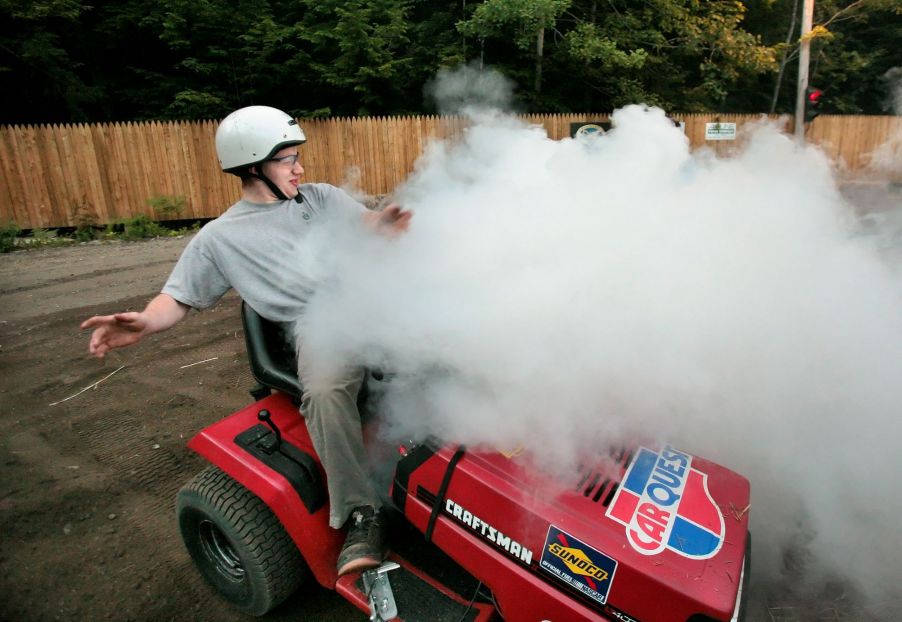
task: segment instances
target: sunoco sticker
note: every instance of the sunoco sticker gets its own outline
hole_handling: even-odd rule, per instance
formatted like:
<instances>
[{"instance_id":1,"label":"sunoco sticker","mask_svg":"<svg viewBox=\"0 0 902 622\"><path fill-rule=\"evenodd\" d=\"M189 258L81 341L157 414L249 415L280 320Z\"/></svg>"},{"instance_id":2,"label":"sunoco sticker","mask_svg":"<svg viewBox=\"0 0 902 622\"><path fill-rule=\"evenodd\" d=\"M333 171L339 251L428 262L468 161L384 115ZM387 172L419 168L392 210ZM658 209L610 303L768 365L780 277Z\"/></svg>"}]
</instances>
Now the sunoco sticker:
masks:
<instances>
[{"instance_id":1,"label":"sunoco sticker","mask_svg":"<svg viewBox=\"0 0 902 622\"><path fill-rule=\"evenodd\" d=\"M606 602L618 562L552 525L550 525L540 563L541 568L601 604Z\"/></svg>"}]
</instances>

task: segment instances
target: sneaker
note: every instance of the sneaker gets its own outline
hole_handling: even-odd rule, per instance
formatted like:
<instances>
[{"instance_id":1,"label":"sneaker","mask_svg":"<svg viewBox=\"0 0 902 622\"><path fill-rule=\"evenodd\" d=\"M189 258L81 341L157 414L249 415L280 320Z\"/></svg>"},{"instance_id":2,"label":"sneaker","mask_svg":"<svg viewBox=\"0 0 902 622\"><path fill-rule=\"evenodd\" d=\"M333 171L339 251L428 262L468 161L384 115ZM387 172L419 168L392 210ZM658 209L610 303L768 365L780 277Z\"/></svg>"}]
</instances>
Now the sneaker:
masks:
<instances>
[{"instance_id":1,"label":"sneaker","mask_svg":"<svg viewBox=\"0 0 902 622\"><path fill-rule=\"evenodd\" d=\"M345 525L347 532L346 540L338 557L337 567L339 576L352 572L378 567L384 558L385 537L384 530L384 520L380 512L371 506L361 506L353 510Z\"/></svg>"}]
</instances>

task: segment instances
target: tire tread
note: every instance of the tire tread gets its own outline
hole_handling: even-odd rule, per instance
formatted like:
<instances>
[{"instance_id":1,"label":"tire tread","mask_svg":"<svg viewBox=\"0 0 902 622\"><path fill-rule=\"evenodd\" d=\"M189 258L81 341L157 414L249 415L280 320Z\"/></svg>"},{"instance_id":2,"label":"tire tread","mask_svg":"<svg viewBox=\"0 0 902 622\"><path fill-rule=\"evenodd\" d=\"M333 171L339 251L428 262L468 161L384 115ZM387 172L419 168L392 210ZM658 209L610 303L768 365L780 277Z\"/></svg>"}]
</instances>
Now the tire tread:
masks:
<instances>
[{"instance_id":1,"label":"tire tread","mask_svg":"<svg viewBox=\"0 0 902 622\"><path fill-rule=\"evenodd\" d=\"M227 522L232 526L241 542L259 566L244 569L256 575L256 584L262 586L262 593L249 608L241 608L255 615L262 615L285 600L302 582L308 571L296 546L278 519L261 499L216 466L211 465L199 473L180 490L178 497L179 512L186 505L197 507L198 503L209 505Z\"/></svg>"}]
</instances>

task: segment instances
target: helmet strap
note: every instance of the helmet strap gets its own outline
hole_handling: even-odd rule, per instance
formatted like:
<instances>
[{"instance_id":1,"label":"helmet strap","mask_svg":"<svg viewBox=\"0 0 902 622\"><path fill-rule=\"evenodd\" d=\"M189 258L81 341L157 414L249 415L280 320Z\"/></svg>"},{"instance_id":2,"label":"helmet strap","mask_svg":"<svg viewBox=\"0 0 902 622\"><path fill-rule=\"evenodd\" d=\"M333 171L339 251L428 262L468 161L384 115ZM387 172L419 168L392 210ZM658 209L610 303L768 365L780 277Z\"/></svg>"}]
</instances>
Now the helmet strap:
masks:
<instances>
[{"instance_id":1,"label":"helmet strap","mask_svg":"<svg viewBox=\"0 0 902 622\"><path fill-rule=\"evenodd\" d=\"M256 173L248 171L248 175L264 182L271 192L280 200L288 200L291 198L286 196L276 184L262 173L262 171ZM299 191L293 198L299 203L303 200L302 199ZM255 166L258 170L262 168L260 165Z\"/></svg>"}]
</instances>

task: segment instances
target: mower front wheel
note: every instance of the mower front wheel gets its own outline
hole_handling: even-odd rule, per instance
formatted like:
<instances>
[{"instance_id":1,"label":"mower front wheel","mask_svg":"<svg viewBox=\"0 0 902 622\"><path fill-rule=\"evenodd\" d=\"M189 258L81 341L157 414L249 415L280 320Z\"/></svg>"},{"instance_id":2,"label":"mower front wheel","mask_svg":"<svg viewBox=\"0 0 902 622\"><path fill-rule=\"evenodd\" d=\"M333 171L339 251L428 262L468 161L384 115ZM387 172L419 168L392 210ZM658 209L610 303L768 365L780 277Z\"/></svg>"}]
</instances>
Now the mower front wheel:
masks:
<instances>
[{"instance_id":1,"label":"mower front wheel","mask_svg":"<svg viewBox=\"0 0 902 622\"><path fill-rule=\"evenodd\" d=\"M258 616L266 613L286 599L302 582L309 572L295 544L287 534L279 521L262 501L243 486L215 466L209 466L180 490L177 496L177 518L184 543L201 574L223 597L245 613Z\"/></svg>"}]
</instances>

